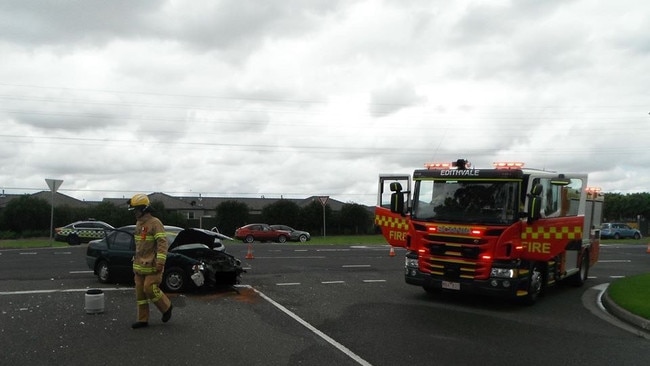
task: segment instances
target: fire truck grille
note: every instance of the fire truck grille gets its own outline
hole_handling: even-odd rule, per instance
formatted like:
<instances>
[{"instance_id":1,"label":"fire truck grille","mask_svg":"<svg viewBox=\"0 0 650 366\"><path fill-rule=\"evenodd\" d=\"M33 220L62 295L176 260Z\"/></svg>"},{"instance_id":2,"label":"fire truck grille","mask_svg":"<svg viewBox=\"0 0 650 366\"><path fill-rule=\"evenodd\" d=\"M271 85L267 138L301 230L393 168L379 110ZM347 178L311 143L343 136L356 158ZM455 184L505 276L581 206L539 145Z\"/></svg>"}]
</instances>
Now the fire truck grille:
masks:
<instances>
[{"instance_id":1,"label":"fire truck grille","mask_svg":"<svg viewBox=\"0 0 650 366\"><path fill-rule=\"evenodd\" d=\"M427 246L430 255L423 257L426 263L431 275L438 276L448 279L472 279L483 277L487 271L486 266L477 261L480 257L482 244L487 244L487 240L475 238L445 237L436 236L427 236L429 242Z\"/></svg>"}]
</instances>

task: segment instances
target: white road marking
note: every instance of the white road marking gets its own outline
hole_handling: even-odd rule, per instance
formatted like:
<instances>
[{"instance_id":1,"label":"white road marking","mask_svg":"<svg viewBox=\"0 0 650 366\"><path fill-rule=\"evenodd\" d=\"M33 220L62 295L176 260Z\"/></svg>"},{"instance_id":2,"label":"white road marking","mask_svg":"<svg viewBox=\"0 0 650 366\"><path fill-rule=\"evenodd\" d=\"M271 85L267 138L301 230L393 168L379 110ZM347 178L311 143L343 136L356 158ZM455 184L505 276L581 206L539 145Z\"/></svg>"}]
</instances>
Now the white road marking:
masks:
<instances>
[{"instance_id":1,"label":"white road marking","mask_svg":"<svg viewBox=\"0 0 650 366\"><path fill-rule=\"evenodd\" d=\"M629 263L632 261L630 260L599 260L598 263Z\"/></svg>"},{"instance_id":2,"label":"white road marking","mask_svg":"<svg viewBox=\"0 0 650 366\"><path fill-rule=\"evenodd\" d=\"M81 292L85 292L92 288L86 288L82 289L68 289L40 290L16 291L0 292L0 295L13 295L36 294L61 293ZM133 291L132 286L127 288L96 288L104 291Z\"/></svg>"},{"instance_id":3,"label":"white road marking","mask_svg":"<svg viewBox=\"0 0 650 366\"><path fill-rule=\"evenodd\" d=\"M302 284L300 283L278 283L275 285L280 286L294 286Z\"/></svg>"},{"instance_id":4,"label":"white road marking","mask_svg":"<svg viewBox=\"0 0 650 366\"><path fill-rule=\"evenodd\" d=\"M341 284L345 283L345 281L322 281L321 284Z\"/></svg>"},{"instance_id":5,"label":"white road marking","mask_svg":"<svg viewBox=\"0 0 650 366\"><path fill-rule=\"evenodd\" d=\"M364 268L371 267L371 265L342 265L342 268Z\"/></svg>"},{"instance_id":6,"label":"white road marking","mask_svg":"<svg viewBox=\"0 0 650 366\"><path fill-rule=\"evenodd\" d=\"M90 274L95 273L91 270L87 270L85 271L71 271L68 273L73 274Z\"/></svg>"}]
</instances>

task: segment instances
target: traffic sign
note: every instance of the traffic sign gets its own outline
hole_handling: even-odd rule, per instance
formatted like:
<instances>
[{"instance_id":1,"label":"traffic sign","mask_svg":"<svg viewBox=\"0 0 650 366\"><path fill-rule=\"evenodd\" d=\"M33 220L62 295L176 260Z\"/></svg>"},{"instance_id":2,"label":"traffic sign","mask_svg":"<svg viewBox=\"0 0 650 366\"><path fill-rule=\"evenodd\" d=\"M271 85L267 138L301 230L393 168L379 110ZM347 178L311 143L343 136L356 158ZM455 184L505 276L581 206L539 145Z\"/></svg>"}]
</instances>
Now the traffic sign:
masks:
<instances>
[{"instance_id":1,"label":"traffic sign","mask_svg":"<svg viewBox=\"0 0 650 366\"><path fill-rule=\"evenodd\" d=\"M329 198L329 196L321 196L320 195L319 200L323 206L325 206Z\"/></svg>"}]
</instances>

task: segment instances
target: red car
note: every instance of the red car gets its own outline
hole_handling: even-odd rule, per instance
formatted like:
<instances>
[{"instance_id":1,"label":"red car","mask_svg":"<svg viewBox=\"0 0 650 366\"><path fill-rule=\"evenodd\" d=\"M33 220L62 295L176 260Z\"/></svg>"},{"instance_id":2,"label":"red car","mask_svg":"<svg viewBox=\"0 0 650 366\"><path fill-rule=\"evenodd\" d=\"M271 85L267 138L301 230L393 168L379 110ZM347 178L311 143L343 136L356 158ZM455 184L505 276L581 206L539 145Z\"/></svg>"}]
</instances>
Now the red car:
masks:
<instances>
[{"instance_id":1,"label":"red car","mask_svg":"<svg viewBox=\"0 0 650 366\"><path fill-rule=\"evenodd\" d=\"M285 243L290 237L290 232L283 230L276 230L269 225L256 223L257 224L249 224L236 229L234 237L237 239L241 240L245 243L251 243L254 241L261 241L259 242L271 241L281 243Z\"/></svg>"}]
</instances>

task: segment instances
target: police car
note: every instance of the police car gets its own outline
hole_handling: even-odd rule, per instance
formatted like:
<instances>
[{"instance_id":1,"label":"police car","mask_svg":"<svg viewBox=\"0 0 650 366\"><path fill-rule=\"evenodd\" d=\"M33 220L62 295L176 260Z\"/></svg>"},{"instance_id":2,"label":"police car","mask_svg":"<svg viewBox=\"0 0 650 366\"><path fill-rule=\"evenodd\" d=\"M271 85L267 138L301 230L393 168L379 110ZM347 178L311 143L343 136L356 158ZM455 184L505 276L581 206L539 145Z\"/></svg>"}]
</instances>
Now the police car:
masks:
<instances>
[{"instance_id":1,"label":"police car","mask_svg":"<svg viewBox=\"0 0 650 366\"><path fill-rule=\"evenodd\" d=\"M56 241L66 242L70 245L78 245L84 242L88 242L92 240L104 238L106 231L114 230L114 227L107 223L102 221L88 220L90 221L78 221L62 227L54 228Z\"/></svg>"}]
</instances>

